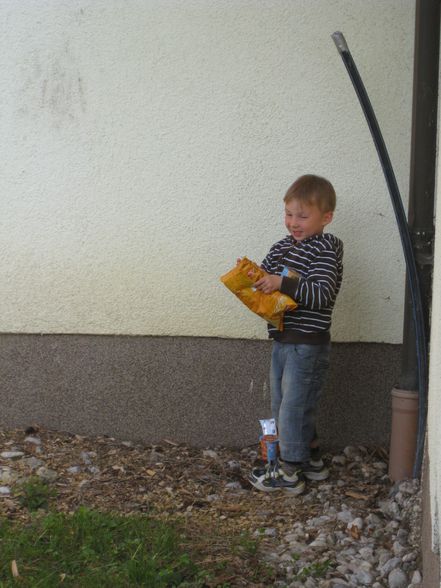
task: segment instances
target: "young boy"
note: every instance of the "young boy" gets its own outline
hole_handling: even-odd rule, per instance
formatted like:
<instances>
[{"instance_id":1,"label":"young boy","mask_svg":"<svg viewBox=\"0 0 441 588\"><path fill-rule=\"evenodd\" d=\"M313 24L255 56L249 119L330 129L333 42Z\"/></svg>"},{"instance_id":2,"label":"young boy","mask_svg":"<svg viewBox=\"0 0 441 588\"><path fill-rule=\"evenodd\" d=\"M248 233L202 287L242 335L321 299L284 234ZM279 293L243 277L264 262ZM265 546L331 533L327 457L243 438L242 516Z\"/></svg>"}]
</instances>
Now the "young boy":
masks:
<instances>
[{"instance_id":1,"label":"young boy","mask_svg":"<svg viewBox=\"0 0 441 588\"><path fill-rule=\"evenodd\" d=\"M342 268L343 244L339 239L323 230L332 220L336 202L335 192L329 180L313 175L305 175L298 178L288 190L284 198L285 206L285 225L289 232L288 236L274 244L261 265L267 274L255 283L256 288L266 293L278 290L294 299L299 304L295 311L285 313L283 331L278 331L275 327L268 325L269 337L273 339L270 380L272 416L277 422L281 462L274 468L255 468L250 475L250 481L258 490L269 491L284 489L299 495L305 489L305 478L316 480L326 479L329 474L318 454L318 443L315 430L315 413L329 365L331 315L342 280Z\"/></svg>"}]
</instances>

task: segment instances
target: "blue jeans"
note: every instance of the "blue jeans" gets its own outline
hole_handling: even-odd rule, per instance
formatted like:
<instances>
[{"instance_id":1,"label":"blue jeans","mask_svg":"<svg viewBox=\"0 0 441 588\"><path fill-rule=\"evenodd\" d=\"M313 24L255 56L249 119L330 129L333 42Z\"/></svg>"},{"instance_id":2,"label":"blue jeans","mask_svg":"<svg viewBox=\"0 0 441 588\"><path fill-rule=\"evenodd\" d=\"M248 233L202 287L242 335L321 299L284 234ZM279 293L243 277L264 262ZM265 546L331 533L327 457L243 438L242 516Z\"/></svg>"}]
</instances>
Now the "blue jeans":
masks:
<instances>
[{"instance_id":1,"label":"blue jeans","mask_svg":"<svg viewBox=\"0 0 441 588\"><path fill-rule=\"evenodd\" d=\"M278 429L281 458L286 461L297 462L309 461L310 456L310 443L314 436L315 430L315 418L316 410L329 365L330 344L318 345L282 343L274 341L272 351L270 380L271 388L271 405L272 415L276 420Z\"/></svg>"}]
</instances>

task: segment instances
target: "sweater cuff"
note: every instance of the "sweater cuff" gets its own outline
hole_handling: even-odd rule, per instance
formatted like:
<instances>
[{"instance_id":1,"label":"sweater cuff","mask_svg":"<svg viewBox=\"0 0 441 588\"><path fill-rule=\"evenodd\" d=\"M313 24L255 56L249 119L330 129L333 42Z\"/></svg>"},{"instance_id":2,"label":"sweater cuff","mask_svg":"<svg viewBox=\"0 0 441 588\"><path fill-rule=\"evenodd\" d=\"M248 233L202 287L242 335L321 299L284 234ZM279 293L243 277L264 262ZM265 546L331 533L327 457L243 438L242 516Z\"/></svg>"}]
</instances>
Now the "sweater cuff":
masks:
<instances>
[{"instance_id":1,"label":"sweater cuff","mask_svg":"<svg viewBox=\"0 0 441 588\"><path fill-rule=\"evenodd\" d=\"M282 293L287 295L294 299L298 288L300 276L294 277L282 277L282 283L280 289Z\"/></svg>"}]
</instances>

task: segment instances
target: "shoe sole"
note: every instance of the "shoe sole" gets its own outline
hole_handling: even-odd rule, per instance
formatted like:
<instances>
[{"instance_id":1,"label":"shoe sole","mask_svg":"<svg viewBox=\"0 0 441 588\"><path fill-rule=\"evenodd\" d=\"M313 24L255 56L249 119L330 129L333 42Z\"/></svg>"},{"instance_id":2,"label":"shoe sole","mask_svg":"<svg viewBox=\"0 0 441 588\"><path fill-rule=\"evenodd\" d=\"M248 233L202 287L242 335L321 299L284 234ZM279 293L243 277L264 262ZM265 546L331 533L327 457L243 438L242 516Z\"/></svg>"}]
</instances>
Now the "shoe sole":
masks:
<instances>
[{"instance_id":1,"label":"shoe sole","mask_svg":"<svg viewBox=\"0 0 441 588\"><path fill-rule=\"evenodd\" d=\"M308 479L314 481L322 481L328 479L330 474L329 475L329 470L326 469L319 472L309 472L303 471L303 475Z\"/></svg>"},{"instance_id":2,"label":"shoe sole","mask_svg":"<svg viewBox=\"0 0 441 588\"><path fill-rule=\"evenodd\" d=\"M266 485L260 482L259 480L249 477L248 480L253 487L260 491L267 492L272 492L283 491L292 494L298 495L303 493L306 487L305 481L295 487L284 486L276 486Z\"/></svg>"},{"instance_id":3,"label":"shoe sole","mask_svg":"<svg viewBox=\"0 0 441 588\"><path fill-rule=\"evenodd\" d=\"M327 468L323 468L323 469L317 472L312 471L308 472L303 471L303 475L309 480L314 481L323 481L329 478L330 473ZM265 471L263 470L256 470L256 476L252 472L248 479L253 486L256 481L257 482L260 476L264 475Z\"/></svg>"}]
</instances>

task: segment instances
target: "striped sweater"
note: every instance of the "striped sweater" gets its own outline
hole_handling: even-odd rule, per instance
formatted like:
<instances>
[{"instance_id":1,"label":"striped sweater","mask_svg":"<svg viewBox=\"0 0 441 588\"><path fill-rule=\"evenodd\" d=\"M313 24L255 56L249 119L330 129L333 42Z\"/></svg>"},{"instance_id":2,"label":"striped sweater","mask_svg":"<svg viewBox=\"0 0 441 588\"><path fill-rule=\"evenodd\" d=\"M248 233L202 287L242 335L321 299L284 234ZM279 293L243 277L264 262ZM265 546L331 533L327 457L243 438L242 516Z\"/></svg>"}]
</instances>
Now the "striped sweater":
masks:
<instances>
[{"instance_id":1,"label":"striped sweater","mask_svg":"<svg viewBox=\"0 0 441 588\"><path fill-rule=\"evenodd\" d=\"M342 263L343 251L343 242L331 234L322 233L297 242L292 236L288 236L273 245L261 265L266 272L272 274L283 275L281 291L295 300L299 304L295 311L285 313L283 331L278 331L273 325L268 325L269 337L282 342L319 344L328 342L333 307L342 282L343 267Z\"/></svg>"}]
</instances>

